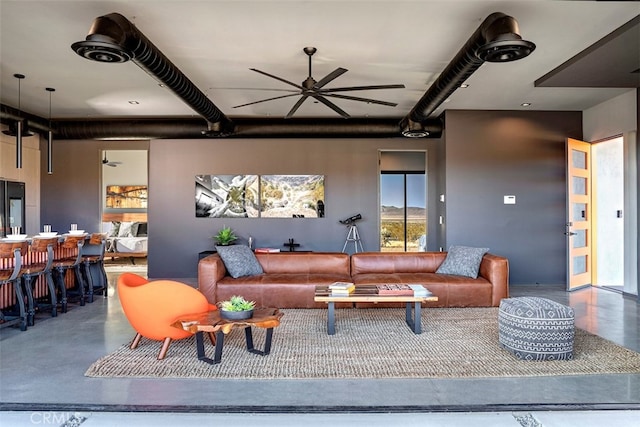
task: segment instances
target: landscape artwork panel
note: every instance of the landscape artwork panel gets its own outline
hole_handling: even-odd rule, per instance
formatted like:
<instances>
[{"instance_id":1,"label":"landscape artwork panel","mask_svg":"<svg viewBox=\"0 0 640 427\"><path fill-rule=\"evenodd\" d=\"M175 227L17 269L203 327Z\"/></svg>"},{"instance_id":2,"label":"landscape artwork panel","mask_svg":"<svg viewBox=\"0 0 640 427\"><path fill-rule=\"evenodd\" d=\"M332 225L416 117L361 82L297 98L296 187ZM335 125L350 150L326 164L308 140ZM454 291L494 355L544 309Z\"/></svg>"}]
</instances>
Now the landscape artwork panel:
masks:
<instances>
[{"instance_id":1,"label":"landscape artwork panel","mask_svg":"<svg viewBox=\"0 0 640 427\"><path fill-rule=\"evenodd\" d=\"M148 194L146 185L108 185L106 188L106 208L125 209L147 209Z\"/></svg>"},{"instance_id":2,"label":"landscape artwork panel","mask_svg":"<svg viewBox=\"0 0 640 427\"><path fill-rule=\"evenodd\" d=\"M264 218L316 218L324 216L324 175L260 175L260 216Z\"/></svg>"},{"instance_id":3,"label":"landscape artwork panel","mask_svg":"<svg viewBox=\"0 0 640 427\"><path fill-rule=\"evenodd\" d=\"M259 180L257 175L195 175L195 197L196 217L225 218L253 218L259 216Z\"/></svg>"}]
</instances>

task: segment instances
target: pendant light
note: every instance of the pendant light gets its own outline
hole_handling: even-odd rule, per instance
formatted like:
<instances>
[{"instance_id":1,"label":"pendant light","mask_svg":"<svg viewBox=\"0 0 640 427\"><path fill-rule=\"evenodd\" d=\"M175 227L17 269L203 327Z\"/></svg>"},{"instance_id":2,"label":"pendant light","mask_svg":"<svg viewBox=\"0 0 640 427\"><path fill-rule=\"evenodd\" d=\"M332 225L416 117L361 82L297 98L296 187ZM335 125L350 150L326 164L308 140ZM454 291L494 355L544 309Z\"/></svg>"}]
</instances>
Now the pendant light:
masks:
<instances>
[{"instance_id":1,"label":"pendant light","mask_svg":"<svg viewBox=\"0 0 640 427\"><path fill-rule=\"evenodd\" d=\"M21 170L22 166L22 138L23 122L21 117L20 117L16 123L16 168ZM20 103L21 99L21 95L20 91L21 87L21 80L25 78L25 75L21 74L14 74L14 76L18 81L18 115L21 116L21 104Z\"/></svg>"},{"instance_id":2,"label":"pendant light","mask_svg":"<svg viewBox=\"0 0 640 427\"><path fill-rule=\"evenodd\" d=\"M52 93L56 89L49 87L45 88L49 93L49 126L47 137L47 173L52 175L53 171L53 161L52 157L53 153L53 134L51 122L52 100Z\"/></svg>"}]
</instances>

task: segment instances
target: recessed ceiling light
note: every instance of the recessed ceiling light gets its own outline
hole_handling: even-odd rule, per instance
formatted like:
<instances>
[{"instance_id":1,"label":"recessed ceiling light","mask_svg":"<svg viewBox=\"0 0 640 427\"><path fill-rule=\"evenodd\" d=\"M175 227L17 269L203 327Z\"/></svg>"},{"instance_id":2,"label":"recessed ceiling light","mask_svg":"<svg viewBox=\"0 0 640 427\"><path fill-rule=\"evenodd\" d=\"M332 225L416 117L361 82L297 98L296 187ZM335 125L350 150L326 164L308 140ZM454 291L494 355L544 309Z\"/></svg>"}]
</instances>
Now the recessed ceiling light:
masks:
<instances>
[{"instance_id":1,"label":"recessed ceiling light","mask_svg":"<svg viewBox=\"0 0 640 427\"><path fill-rule=\"evenodd\" d=\"M139 102L134 100L130 100L132 101L128 101L129 104L134 105L139 105Z\"/></svg>"},{"instance_id":2,"label":"recessed ceiling light","mask_svg":"<svg viewBox=\"0 0 640 427\"><path fill-rule=\"evenodd\" d=\"M528 107L532 104L528 102L524 102L526 103L522 103L521 106L524 107Z\"/></svg>"}]
</instances>

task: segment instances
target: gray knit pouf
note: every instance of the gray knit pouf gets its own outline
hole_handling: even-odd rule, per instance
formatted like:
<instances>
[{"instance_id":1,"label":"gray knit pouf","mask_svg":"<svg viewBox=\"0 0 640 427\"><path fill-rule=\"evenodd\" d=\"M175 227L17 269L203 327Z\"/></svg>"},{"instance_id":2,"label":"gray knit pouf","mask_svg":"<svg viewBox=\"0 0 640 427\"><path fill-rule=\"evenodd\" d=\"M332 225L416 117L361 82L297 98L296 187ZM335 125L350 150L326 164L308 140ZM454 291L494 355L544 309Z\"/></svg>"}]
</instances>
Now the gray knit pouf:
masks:
<instances>
[{"instance_id":1,"label":"gray knit pouf","mask_svg":"<svg viewBox=\"0 0 640 427\"><path fill-rule=\"evenodd\" d=\"M500 303L498 316L499 342L501 346L521 360L568 360L573 358L573 344L575 332L574 325L574 312L572 308L544 298L534 297L505 298Z\"/></svg>"}]
</instances>

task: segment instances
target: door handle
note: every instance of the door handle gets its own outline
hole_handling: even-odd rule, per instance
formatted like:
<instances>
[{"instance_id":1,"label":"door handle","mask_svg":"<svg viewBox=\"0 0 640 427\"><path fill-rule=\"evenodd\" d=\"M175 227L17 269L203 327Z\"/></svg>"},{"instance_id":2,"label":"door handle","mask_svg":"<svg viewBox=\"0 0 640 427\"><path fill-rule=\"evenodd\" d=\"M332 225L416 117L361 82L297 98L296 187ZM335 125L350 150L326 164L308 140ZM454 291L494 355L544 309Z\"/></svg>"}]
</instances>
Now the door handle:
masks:
<instances>
[{"instance_id":1,"label":"door handle","mask_svg":"<svg viewBox=\"0 0 640 427\"><path fill-rule=\"evenodd\" d=\"M570 236L575 235L578 233L572 232L564 232L565 235Z\"/></svg>"}]
</instances>

